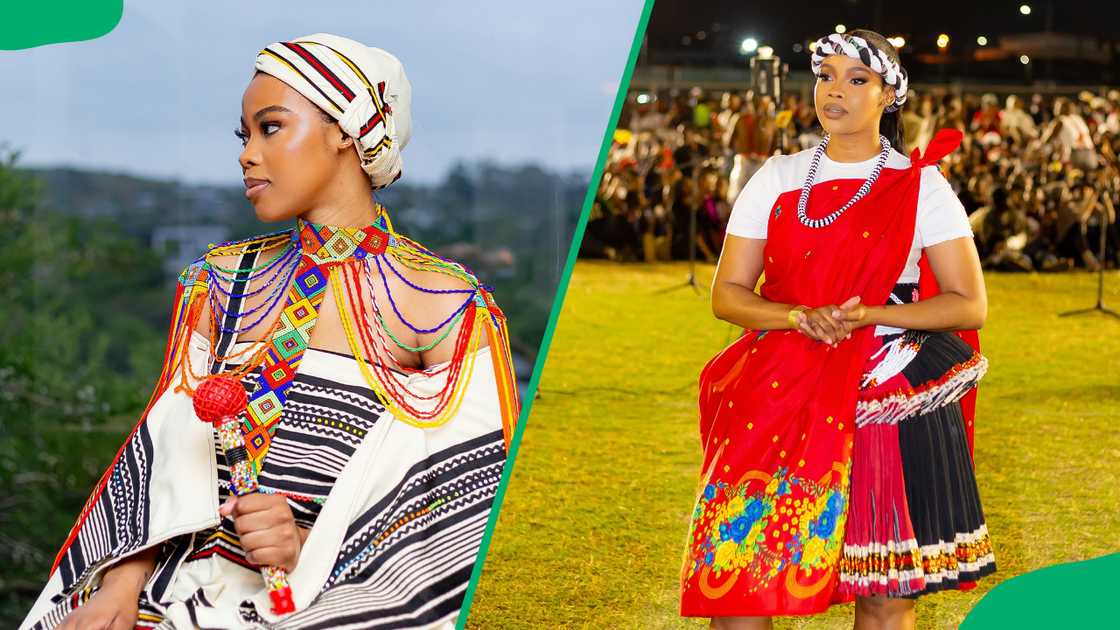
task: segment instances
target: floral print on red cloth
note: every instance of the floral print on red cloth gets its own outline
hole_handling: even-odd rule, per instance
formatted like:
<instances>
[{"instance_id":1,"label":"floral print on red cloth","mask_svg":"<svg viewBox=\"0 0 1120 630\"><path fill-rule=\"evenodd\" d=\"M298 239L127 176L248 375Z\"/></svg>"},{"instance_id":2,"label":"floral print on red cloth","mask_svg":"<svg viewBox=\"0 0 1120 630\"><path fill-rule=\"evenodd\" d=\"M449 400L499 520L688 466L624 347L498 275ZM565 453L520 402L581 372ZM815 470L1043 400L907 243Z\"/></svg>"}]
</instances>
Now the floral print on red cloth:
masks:
<instances>
[{"instance_id":1,"label":"floral print on red cloth","mask_svg":"<svg viewBox=\"0 0 1120 630\"><path fill-rule=\"evenodd\" d=\"M821 585L830 577L840 551L846 511L847 472L838 465L836 472L819 481L791 474L788 466L780 467L772 476L757 470L749 472L737 484L719 480L706 483L692 516L693 530L690 534L692 561L685 576L688 580L701 573L701 589L722 590L728 588L742 576L753 584L751 591L767 584L792 564L799 570L787 572L787 581L799 575ZM721 586L711 587L707 575L725 581Z\"/></svg>"}]
</instances>

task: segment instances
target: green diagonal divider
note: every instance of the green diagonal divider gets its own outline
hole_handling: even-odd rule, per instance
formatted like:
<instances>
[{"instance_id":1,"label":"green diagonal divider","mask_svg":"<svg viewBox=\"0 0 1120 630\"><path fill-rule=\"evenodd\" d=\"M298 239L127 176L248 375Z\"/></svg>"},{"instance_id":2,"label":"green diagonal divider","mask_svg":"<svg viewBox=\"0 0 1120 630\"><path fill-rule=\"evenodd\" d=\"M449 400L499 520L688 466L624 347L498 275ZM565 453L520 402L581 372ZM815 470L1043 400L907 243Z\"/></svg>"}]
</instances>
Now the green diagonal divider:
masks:
<instances>
[{"instance_id":1,"label":"green diagonal divider","mask_svg":"<svg viewBox=\"0 0 1120 630\"><path fill-rule=\"evenodd\" d=\"M521 412L494 501L487 526L457 622L456 630L464 630L468 621L470 608L484 567L486 555L500 514L501 507L516 461L516 457L532 406L549 349L575 263L599 182L605 169L607 156L641 47L645 32L655 0L645 0L636 28L627 63L621 76L611 114L606 126L597 161L589 182L588 187L570 246L565 266L558 284L552 307L532 374L523 402Z\"/></svg>"},{"instance_id":2,"label":"green diagonal divider","mask_svg":"<svg viewBox=\"0 0 1120 630\"><path fill-rule=\"evenodd\" d=\"M120 21L123 11L123 0L4 0L0 5L0 50L18 50L49 44L80 41L94 39L112 31Z\"/></svg>"}]
</instances>

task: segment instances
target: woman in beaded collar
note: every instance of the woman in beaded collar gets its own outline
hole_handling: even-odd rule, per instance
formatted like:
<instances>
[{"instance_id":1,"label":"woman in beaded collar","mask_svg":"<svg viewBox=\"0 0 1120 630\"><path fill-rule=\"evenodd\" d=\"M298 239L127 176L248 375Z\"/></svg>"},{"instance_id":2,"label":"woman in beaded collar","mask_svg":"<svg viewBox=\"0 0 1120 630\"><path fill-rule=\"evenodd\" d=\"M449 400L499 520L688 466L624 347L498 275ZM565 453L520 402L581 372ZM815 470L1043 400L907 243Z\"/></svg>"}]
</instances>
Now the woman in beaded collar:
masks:
<instances>
[{"instance_id":1,"label":"woman in beaded collar","mask_svg":"<svg viewBox=\"0 0 1120 630\"><path fill-rule=\"evenodd\" d=\"M914 627L914 596L945 588L968 588L995 567L971 468L971 411L961 403L988 365L973 338L985 319L988 305L980 265L963 209L934 165L960 143L960 134L938 133L924 153L904 157L899 109L907 99L908 79L894 47L878 33L861 30L819 39L811 49L816 114L827 135L818 147L789 156L774 156L751 178L735 203L712 287L712 309L717 318L745 328L743 335L708 362L700 375L700 429L704 463L681 576L681 615L711 617L713 628L770 628L772 616L820 613L833 604L856 600L856 628ZM924 445L952 452L938 467L966 490L957 494L935 487L913 471L920 447L907 452L908 428L935 425L939 442ZM939 534L906 509L907 494L914 504L966 506L951 517L948 556L936 547ZM929 358L935 349L944 353L945 366Z\"/></svg>"},{"instance_id":2,"label":"woman in beaded collar","mask_svg":"<svg viewBox=\"0 0 1120 630\"><path fill-rule=\"evenodd\" d=\"M50 580L25 622L25 627L148 627L165 621L179 627L247 628L278 620L257 569L270 566L285 569L295 604L284 626L395 623L453 623L501 472L519 405L504 315L487 288L462 265L437 255L395 231L386 209L370 194L402 176L401 154L411 131L410 85L398 60L385 51L322 32L262 48L242 100L240 165L255 213L263 222L296 222L295 228L211 246L180 275L162 375L140 421L98 485L55 561ZM247 459L260 480L260 492L234 496L222 478L224 456L215 453L212 429L191 417L191 397L202 378L217 374L238 378L248 389L248 405L239 417ZM228 498L217 508L214 495Z\"/></svg>"}]
</instances>

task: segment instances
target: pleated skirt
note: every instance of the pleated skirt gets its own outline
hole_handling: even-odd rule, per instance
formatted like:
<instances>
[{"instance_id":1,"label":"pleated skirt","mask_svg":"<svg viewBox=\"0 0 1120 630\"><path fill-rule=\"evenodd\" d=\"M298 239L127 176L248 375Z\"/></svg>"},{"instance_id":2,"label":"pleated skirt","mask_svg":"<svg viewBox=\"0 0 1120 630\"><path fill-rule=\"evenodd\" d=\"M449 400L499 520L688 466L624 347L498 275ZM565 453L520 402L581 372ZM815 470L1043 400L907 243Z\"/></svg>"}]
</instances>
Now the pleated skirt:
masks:
<instances>
[{"instance_id":1,"label":"pleated skirt","mask_svg":"<svg viewBox=\"0 0 1120 630\"><path fill-rule=\"evenodd\" d=\"M838 594L843 597L879 595L910 598L947 589L969 590L980 578L997 570L980 499L960 401L978 382L987 369L987 359L954 333L877 328L877 347L865 367L857 409L848 514L840 561ZM891 294L893 303L906 303L917 300L917 284L899 284Z\"/></svg>"}]
</instances>

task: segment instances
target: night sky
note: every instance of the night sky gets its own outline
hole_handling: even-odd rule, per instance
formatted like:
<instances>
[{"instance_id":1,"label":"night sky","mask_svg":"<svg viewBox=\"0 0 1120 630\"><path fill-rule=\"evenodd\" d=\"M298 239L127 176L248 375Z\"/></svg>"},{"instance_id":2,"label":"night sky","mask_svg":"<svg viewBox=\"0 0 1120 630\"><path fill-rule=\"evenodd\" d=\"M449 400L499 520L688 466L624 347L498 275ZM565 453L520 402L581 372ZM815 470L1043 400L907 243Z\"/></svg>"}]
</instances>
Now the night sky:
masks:
<instances>
[{"instance_id":1,"label":"night sky","mask_svg":"<svg viewBox=\"0 0 1120 630\"><path fill-rule=\"evenodd\" d=\"M712 66L746 63L738 51L742 39L753 36L762 45L770 45L778 55L795 67L808 64L808 54L794 52L793 44L807 42L832 32L837 24L844 24L848 29L869 28L887 36L902 35L907 41L902 60L916 81L947 79L962 76L995 80L1024 81L1027 77L1017 55L1008 60L980 62L973 59L977 36L986 35L990 47L997 45L998 36L1047 31L1073 34L1113 44L1113 60L1107 64L1036 60L1029 78L1067 82L1112 82L1120 75L1115 44L1120 40L1120 4L1101 2L1029 2L985 1L889 2L882 0L800 0L772 2L657 0L647 32L645 63L660 65ZM945 56L945 69L921 63L920 55L938 55L936 40L941 32L951 36ZM1030 15L1023 15L1018 8L1024 3L1031 7Z\"/></svg>"}]
</instances>

